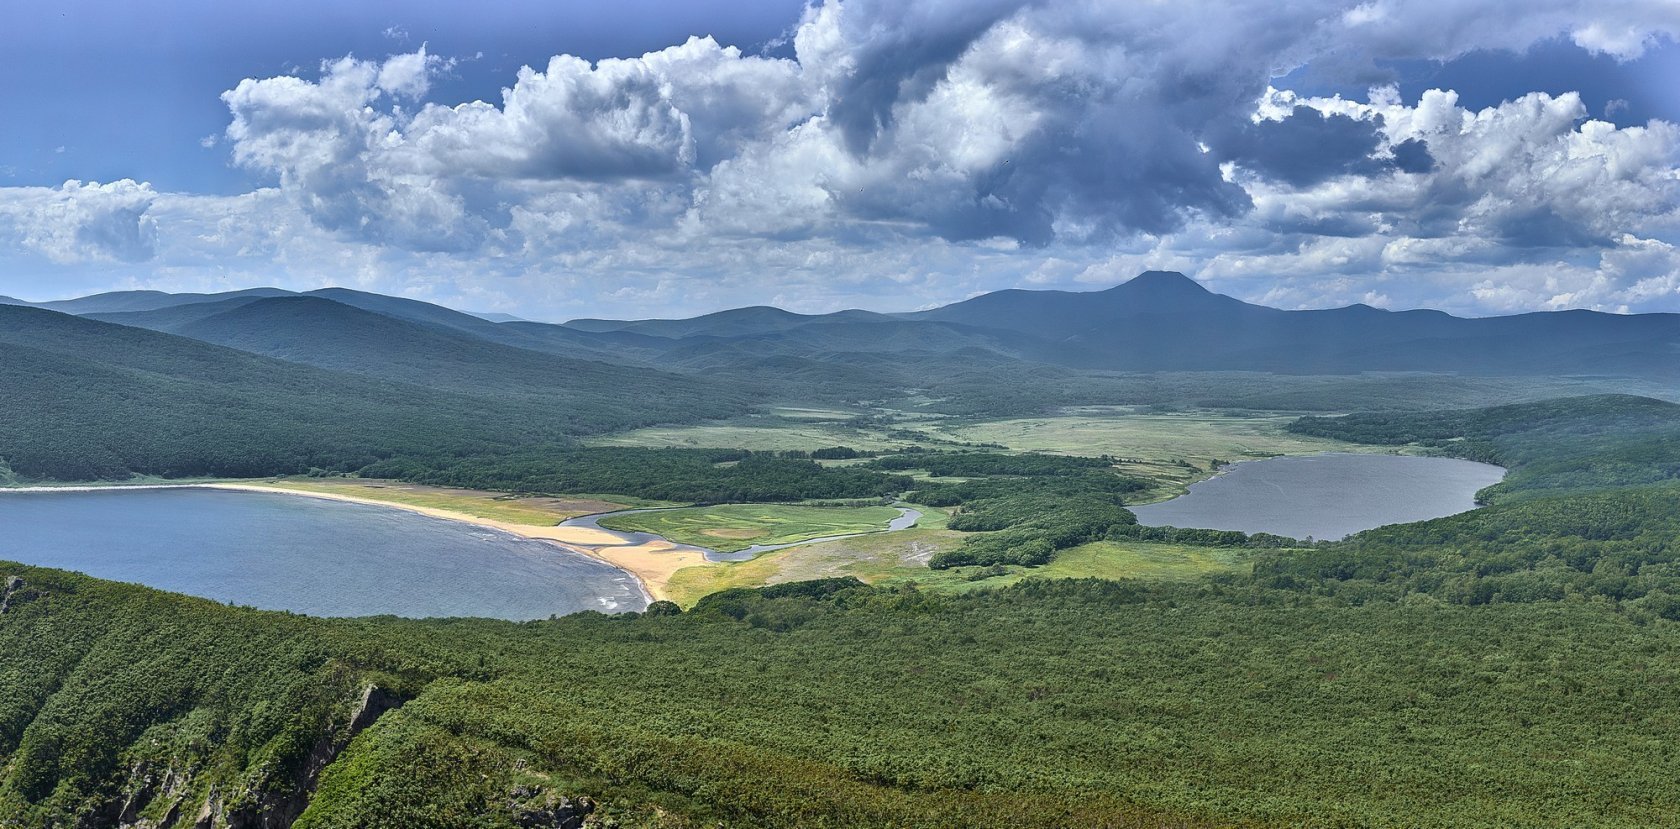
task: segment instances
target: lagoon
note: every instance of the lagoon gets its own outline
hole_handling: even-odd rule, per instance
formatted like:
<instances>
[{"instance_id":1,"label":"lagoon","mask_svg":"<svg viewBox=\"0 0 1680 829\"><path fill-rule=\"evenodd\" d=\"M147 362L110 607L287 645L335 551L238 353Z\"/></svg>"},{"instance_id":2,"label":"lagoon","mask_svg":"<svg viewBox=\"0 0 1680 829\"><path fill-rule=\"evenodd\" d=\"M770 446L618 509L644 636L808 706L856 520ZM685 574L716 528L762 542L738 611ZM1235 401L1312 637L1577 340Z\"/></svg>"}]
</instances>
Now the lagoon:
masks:
<instances>
[{"instance_id":1,"label":"lagoon","mask_svg":"<svg viewBox=\"0 0 1680 829\"><path fill-rule=\"evenodd\" d=\"M647 600L636 578L618 568L547 542L397 509L299 496L184 487L0 493L0 560L64 569L237 604L325 616L396 615L410 617L477 616L525 621L584 610L607 612L642 610Z\"/></svg>"},{"instance_id":2,"label":"lagoon","mask_svg":"<svg viewBox=\"0 0 1680 829\"><path fill-rule=\"evenodd\" d=\"M1141 524L1270 533L1300 539L1333 540L1379 526L1431 519L1475 509L1475 492L1500 481L1506 471L1501 467L1457 459L1373 454L1328 453L1316 455L1283 457L1233 464L1212 478L1192 485L1185 495L1160 503L1130 507Z\"/></svg>"}]
</instances>

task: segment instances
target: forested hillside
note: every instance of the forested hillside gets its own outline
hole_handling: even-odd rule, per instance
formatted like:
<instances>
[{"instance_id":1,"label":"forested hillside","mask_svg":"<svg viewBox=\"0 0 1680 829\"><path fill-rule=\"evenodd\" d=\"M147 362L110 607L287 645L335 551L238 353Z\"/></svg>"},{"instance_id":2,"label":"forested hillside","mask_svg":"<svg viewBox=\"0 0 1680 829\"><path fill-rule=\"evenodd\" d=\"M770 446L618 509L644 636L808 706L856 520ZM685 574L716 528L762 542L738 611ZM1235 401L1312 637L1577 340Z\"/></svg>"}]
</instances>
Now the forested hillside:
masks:
<instances>
[{"instance_id":1,"label":"forested hillside","mask_svg":"<svg viewBox=\"0 0 1680 829\"><path fill-rule=\"evenodd\" d=\"M316 468L349 472L400 453L433 456L471 455L523 446L563 444L573 435L642 424L698 419L736 411L741 403L682 382L668 394L619 387L613 373L580 380L591 385L567 399L475 394L341 373L249 354L184 338L24 307L0 306L0 460L19 477L65 480L102 480L139 474L169 476L298 474Z\"/></svg>"}]
</instances>

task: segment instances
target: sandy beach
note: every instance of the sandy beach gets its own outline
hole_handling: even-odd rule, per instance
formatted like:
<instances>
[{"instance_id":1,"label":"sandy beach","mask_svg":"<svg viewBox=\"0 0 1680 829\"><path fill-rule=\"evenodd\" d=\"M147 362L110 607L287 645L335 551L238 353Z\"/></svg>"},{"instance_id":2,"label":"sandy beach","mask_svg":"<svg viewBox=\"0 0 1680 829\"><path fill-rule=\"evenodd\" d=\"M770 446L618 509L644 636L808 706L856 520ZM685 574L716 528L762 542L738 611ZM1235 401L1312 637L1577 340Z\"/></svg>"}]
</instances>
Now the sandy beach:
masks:
<instances>
[{"instance_id":1,"label":"sandy beach","mask_svg":"<svg viewBox=\"0 0 1680 829\"><path fill-rule=\"evenodd\" d=\"M609 546L601 542L617 542L612 536L590 528L531 525L488 519L458 511L406 504L354 495L289 488L283 485L255 483L211 482L184 485L229 490L285 494L394 508L442 519L473 524L532 539L547 541L568 550L606 562L633 575L651 600L664 600L668 598L666 587L672 575L683 568L710 563L698 552L678 549L667 541L636 545Z\"/></svg>"}]
</instances>

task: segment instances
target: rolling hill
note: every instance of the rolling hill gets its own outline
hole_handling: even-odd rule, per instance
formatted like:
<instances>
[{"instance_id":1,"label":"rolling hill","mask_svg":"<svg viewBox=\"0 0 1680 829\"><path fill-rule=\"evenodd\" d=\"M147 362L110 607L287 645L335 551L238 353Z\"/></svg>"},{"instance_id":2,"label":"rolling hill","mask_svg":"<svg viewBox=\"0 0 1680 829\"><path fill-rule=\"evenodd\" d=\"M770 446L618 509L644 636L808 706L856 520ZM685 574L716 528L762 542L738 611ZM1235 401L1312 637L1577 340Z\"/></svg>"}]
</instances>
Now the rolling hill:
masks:
<instances>
[{"instance_id":1,"label":"rolling hill","mask_svg":"<svg viewBox=\"0 0 1680 829\"><path fill-rule=\"evenodd\" d=\"M499 402L344 374L257 356L185 338L93 321L45 310L0 306L0 455L6 472L33 479L90 480L123 478L133 474L168 476L220 475L239 476L303 472L312 468L353 469L399 452L476 451L566 439L566 422L540 407Z\"/></svg>"},{"instance_id":2,"label":"rolling hill","mask_svg":"<svg viewBox=\"0 0 1680 829\"><path fill-rule=\"evenodd\" d=\"M70 299L40 302L27 302L16 300L10 303L79 315L88 314L154 310L189 304L219 301L244 297L272 297L294 295L291 291L267 287L207 294L201 293L172 293L150 290L108 292Z\"/></svg>"},{"instance_id":3,"label":"rolling hill","mask_svg":"<svg viewBox=\"0 0 1680 829\"><path fill-rule=\"evenodd\" d=\"M1256 305L1213 293L1178 272L1149 272L1111 289L1088 292L1003 290L927 311L889 315L852 311L808 317L759 308L713 314L685 321L575 321L566 325L595 332L645 331L674 335L770 345L782 352L811 353L833 348L836 332L910 348L906 330L918 331L927 350L981 347L1029 360L1075 368L1132 371L1252 371L1303 374L1415 371L1530 376L1585 374L1671 379L1680 377L1680 314L1622 315L1579 310L1467 319L1432 310L1386 311L1363 305L1321 310L1288 311Z\"/></svg>"},{"instance_id":4,"label":"rolling hill","mask_svg":"<svg viewBox=\"0 0 1680 829\"><path fill-rule=\"evenodd\" d=\"M1432 310L1387 311L1364 306L1287 312L1216 294L1181 274L1156 271L1099 292L1003 290L927 311L893 314L854 310L811 316L763 306L735 309L682 320L575 320L564 325L493 320L420 301L339 288L292 294L266 289L205 295L128 292L58 302L102 321L169 332L284 360L453 391L545 401L606 411L606 422L719 416L756 403L837 403L918 399L952 413L975 413L1007 397L1009 411L1115 402L1113 372L1237 372L1302 375L1423 372L1464 376L1545 379L1590 375L1606 389L1644 392L1680 379L1680 314L1624 315L1578 311L1467 319Z\"/></svg>"},{"instance_id":5,"label":"rolling hill","mask_svg":"<svg viewBox=\"0 0 1680 829\"><path fill-rule=\"evenodd\" d=\"M352 470L392 455L494 451L527 445L565 443L570 435L719 416L741 409L745 404L688 377L555 358L445 334L323 300L291 297L244 303L190 323L202 335L244 331L243 347L289 353L293 360L271 358L195 339L21 306L0 306L0 476L70 480L119 479L134 474L244 476L303 472L313 468ZM295 324L300 312L316 325Z\"/></svg>"}]
</instances>

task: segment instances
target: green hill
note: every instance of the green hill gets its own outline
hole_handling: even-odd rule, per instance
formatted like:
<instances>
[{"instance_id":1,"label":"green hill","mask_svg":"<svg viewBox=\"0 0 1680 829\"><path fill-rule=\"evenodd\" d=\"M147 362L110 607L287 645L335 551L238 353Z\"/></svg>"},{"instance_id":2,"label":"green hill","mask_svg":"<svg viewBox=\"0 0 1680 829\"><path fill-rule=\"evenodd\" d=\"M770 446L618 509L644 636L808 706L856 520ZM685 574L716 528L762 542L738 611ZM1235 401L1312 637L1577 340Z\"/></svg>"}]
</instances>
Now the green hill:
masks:
<instances>
[{"instance_id":1,"label":"green hill","mask_svg":"<svg viewBox=\"0 0 1680 829\"><path fill-rule=\"evenodd\" d=\"M570 358L507 346L454 330L387 316L316 297L285 297L249 303L179 326L181 335L258 354L329 369L436 388L559 406L580 431L619 427L624 424L727 416L745 409L744 396L733 387L651 369Z\"/></svg>"},{"instance_id":2,"label":"green hill","mask_svg":"<svg viewBox=\"0 0 1680 829\"><path fill-rule=\"evenodd\" d=\"M13 474L28 478L79 480L122 478L131 474L238 476L303 472L313 468L351 470L393 455L472 453L566 441L569 434L632 423L694 417L669 405L609 407L588 396L575 409L510 395L484 396L344 373L254 355L186 338L24 307L0 305L0 456ZM698 399L684 403L705 412Z\"/></svg>"}]
</instances>

